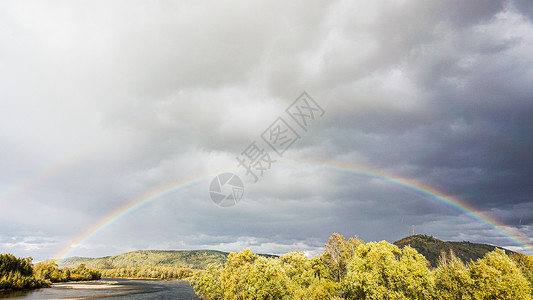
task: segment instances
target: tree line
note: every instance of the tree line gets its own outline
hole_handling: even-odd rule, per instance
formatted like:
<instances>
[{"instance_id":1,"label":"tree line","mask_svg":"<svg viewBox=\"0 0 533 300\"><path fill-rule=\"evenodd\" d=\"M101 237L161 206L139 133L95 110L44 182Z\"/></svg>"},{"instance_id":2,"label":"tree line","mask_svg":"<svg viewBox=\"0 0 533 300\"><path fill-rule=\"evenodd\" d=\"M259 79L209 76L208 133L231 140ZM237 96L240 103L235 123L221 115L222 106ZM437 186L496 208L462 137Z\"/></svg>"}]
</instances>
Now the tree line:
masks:
<instances>
[{"instance_id":1,"label":"tree line","mask_svg":"<svg viewBox=\"0 0 533 300\"><path fill-rule=\"evenodd\" d=\"M49 283L44 280L35 277L33 271L32 257L24 258L18 258L10 254L0 254L0 291L4 290L36 288L49 286Z\"/></svg>"},{"instance_id":2,"label":"tree line","mask_svg":"<svg viewBox=\"0 0 533 300\"><path fill-rule=\"evenodd\" d=\"M195 292L205 299L411 299L518 299L531 300L533 284L533 257L521 254L506 255L500 248L488 253L482 258L465 264L451 252L442 253L437 268L431 268L427 260L413 248L407 246L401 249L385 241L365 243L356 237L346 240L342 235L335 233L329 238L322 254L310 259L303 253L298 251L286 254L278 258L259 257L248 249L238 253L231 253L224 265L210 264L205 271L196 272L190 280Z\"/></svg>"},{"instance_id":3,"label":"tree line","mask_svg":"<svg viewBox=\"0 0 533 300\"><path fill-rule=\"evenodd\" d=\"M57 264L53 261L41 262L34 265L31 257L25 258L18 258L11 254L0 254L0 291L7 290L15 290L46 287L50 287L52 282L78 281L83 280L93 280L102 278L100 272L96 270L87 268L83 264L75 268L59 268Z\"/></svg>"},{"instance_id":4,"label":"tree line","mask_svg":"<svg viewBox=\"0 0 533 300\"><path fill-rule=\"evenodd\" d=\"M53 283L58 282L74 281L78 281L97 280L101 278L101 272L98 270L87 268L85 264L81 264L76 268L59 268L56 262L52 260L38 263L34 269L34 273L37 278L49 281Z\"/></svg>"},{"instance_id":5,"label":"tree line","mask_svg":"<svg viewBox=\"0 0 533 300\"><path fill-rule=\"evenodd\" d=\"M143 267L131 267L127 268L105 269L99 269L103 277L120 278L127 278L150 279L184 279L189 277L193 274L193 270L188 268L160 267L152 267L147 266Z\"/></svg>"}]
</instances>

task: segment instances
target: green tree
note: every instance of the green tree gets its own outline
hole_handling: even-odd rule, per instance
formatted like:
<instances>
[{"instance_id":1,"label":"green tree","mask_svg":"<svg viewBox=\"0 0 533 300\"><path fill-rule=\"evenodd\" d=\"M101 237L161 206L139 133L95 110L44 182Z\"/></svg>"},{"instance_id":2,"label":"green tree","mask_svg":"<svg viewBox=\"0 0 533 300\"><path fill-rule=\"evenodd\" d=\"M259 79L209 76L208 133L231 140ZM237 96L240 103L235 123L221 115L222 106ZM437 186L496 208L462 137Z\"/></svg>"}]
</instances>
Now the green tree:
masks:
<instances>
[{"instance_id":1,"label":"green tree","mask_svg":"<svg viewBox=\"0 0 533 300\"><path fill-rule=\"evenodd\" d=\"M36 278L34 275L34 270L31 257L25 258L18 258L10 254L0 254L0 291L5 290L9 290L31 288L36 288L45 286L49 286L49 283L44 280Z\"/></svg>"},{"instance_id":2,"label":"green tree","mask_svg":"<svg viewBox=\"0 0 533 300\"><path fill-rule=\"evenodd\" d=\"M18 273L22 276L33 276L33 270L32 259L31 257L23 258L18 258L11 254L0 254L0 277L6 276L13 272Z\"/></svg>"}]
</instances>

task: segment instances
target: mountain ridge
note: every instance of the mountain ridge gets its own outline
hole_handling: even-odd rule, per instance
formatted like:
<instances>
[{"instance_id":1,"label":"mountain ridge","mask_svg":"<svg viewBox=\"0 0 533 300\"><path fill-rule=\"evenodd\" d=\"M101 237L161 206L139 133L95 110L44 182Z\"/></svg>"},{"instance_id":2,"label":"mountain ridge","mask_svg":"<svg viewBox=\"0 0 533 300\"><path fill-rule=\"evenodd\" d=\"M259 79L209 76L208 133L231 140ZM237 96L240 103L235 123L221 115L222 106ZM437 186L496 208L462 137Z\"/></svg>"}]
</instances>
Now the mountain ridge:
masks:
<instances>
[{"instance_id":1,"label":"mountain ridge","mask_svg":"<svg viewBox=\"0 0 533 300\"><path fill-rule=\"evenodd\" d=\"M426 258L432 267L436 267L442 252L449 254L450 250L461 260L466 263L482 258L487 253L495 250L496 248L504 250L508 254L514 254L515 252L501 247L488 244L476 243L465 241L461 242L451 241L443 241L436 238L435 237L422 234L408 236L393 243L395 245L401 248L406 246L410 246L415 249Z\"/></svg>"},{"instance_id":2,"label":"mountain ridge","mask_svg":"<svg viewBox=\"0 0 533 300\"><path fill-rule=\"evenodd\" d=\"M110 269L151 266L156 267L168 267L198 269L205 269L208 264L214 263L225 264L227 257L231 253L217 250L136 250L120 254L96 258L84 257L71 257L59 262L59 267L76 267L81 264L85 264L86 267L98 269ZM266 254L258 254L267 257L277 257L276 255Z\"/></svg>"}]
</instances>

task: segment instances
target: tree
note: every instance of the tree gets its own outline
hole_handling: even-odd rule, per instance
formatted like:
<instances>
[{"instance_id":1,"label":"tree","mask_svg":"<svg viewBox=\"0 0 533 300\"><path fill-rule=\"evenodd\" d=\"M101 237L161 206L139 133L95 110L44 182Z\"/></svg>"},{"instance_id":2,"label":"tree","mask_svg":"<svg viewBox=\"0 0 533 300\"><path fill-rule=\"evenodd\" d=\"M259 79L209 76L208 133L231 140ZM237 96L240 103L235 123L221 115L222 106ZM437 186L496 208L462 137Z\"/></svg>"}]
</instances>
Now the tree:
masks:
<instances>
[{"instance_id":1,"label":"tree","mask_svg":"<svg viewBox=\"0 0 533 300\"><path fill-rule=\"evenodd\" d=\"M359 246L365 243L356 236L347 240L342 235L337 233L333 233L324 247L324 254L322 258L326 265L328 265L330 269L330 273L333 277L332 279L338 282L343 278L346 273L348 263L349 263L353 256L358 246Z\"/></svg>"},{"instance_id":2,"label":"tree","mask_svg":"<svg viewBox=\"0 0 533 300\"><path fill-rule=\"evenodd\" d=\"M412 247L400 248L384 241L365 244L356 237L346 241L343 236L335 233L330 237L323 254L310 259L300 251L289 253L277 258L258 257L248 249L238 253L231 253L225 265L209 265L205 272L199 271L194 273L191 282L196 293L206 299L339 299L340 295L346 299L460 299L464 300L503 299L520 299L531 300L531 289L527 278L533 274L533 258L525 255L513 255L511 259L499 250L487 254L484 258L466 265L450 251L449 255L442 253L437 269L431 271L427 260ZM165 274L163 269L147 269L146 273L157 272L158 276Z\"/></svg>"},{"instance_id":3,"label":"tree","mask_svg":"<svg viewBox=\"0 0 533 300\"><path fill-rule=\"evenodd\" d=\"M258 257L258 255L253 254L248 248L238 253L230 253L225 267L221 274L221 285L224 292L224 299L242 299L243 290L243 286L241 283L242 278L246 273L250 271L254 262Z\"/></svg>"},{"instance_id":4,"label":"tree","mask_svg":"<svg viewBox=\"0 0 533 300\"><path fill-rule=\"evenodd\" d=\"M530 285L530 288L533 289L533 256L517 253L513 253L515 254L510 255L510 257L515 263L519 268L524 276L528 281Z\"/></svg>"},{"instance_id":5,"label":"tree","mask_svg":"<svg viewBox=\"0 0 533 300\"><path fill-rule=\"evenodd\" d=\"M488 253L481 259L470 265L470 274L474 284L473 292L476 299L518 299L527 300L531 299L531 290L529 283L515 263L500 249L496 249L495 251Z\"/></svg>"},{"instance_id":6,"label":"tree","mask_svg":"<svg viewBox=\"0 0 533 300\"><path fill-rule=\"evenodd\" d=\"M222 266L218 264L208 264L206 271L198 271L194 273L190 281L193 288L198 295L206 299L218 300L224 298L224 294L222 288L221 282Z\"/></svg>"},{"instance_id":7,"label":"tree","mask_svg":"<svg viewBox=\"0 0 533 300\"><path fill-rule=\"evenodd\" d=\"M295 252L291 252L284 255L279 258L280 261L285 273L293 283L298 285L309 286L313 277L314 277L314 273L310 265L310 261L304 253L300 251Z\"/></svg>"},{"instance_id":8,"label":"tree","mask_svg":"<svg viewBox=\"0 0 533 300\"><path fill-rule=\"evenodd\" d=\"M438 299L462 299L464 300L473 299L472 291L473 287L473 281L470 276L470 273L466 265L458 258L454 254L451 249L449 255L443 252L439 261L439 265L434 271L436 294Z\"/></svg>"},{"instance_id":9,"label":"tree","mask_svg":"<svg viewBox=\"0 0 533 300\"><path fill-rule=\"evenodd\" d=\"M289 299L294 289L289 278L282 267L279 259L270 259L262 257L259 257L254 263L251 269L244 274L240 284L242 287L242 299Z\"/></svg>"},{"instance_id":10,"label":"tree","mask_svg":"<svg viewBox=\"0 0 533 300\"><path fill-rule=\"evenodd\" d=\"M18 273L22 276L33 276L33 266L31 257L23 258L18 258L11 254L0 254L0 277L6 276L10 273L14 272Z\"/></svg>"},{"instance_id":11,"label":"tree","mask_svg":"<svg viewBox=\"0 0 533 300\"><path fill-rule=\"evenodd\" d=\"M34 270L31 257L23 258L18 258L10 254L0 254L0 290L6 290L30 288L36 288L45 286L49 286L49 283L42 279L34 277Z\"/></svg>"},{"instance_id":12,"label":"tree","mask_svg":"<svg viewBox=\"0 0 533 300\"><path fill-rule=\"evenodd\" d=\"M343 283L344 296L348 299L431 299L433 291L433 279L429 270L427 260L414 249L410 247L400 249L396 246L383 241L378 243L372 242L359 246L355 252L353 258L349 264L348 271Z\"/></svg>"}]
</instances>

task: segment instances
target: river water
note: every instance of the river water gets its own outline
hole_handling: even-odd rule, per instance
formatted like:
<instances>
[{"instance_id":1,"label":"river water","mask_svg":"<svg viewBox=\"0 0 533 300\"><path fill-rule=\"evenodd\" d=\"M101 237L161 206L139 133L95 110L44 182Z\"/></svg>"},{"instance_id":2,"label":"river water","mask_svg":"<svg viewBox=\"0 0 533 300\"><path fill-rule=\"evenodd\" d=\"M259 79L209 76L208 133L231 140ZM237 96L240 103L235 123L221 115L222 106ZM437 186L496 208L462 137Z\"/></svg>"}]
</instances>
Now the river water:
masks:
<instances>
[{"instance_id":1,"label":"river water","mask_svg":"<svg viewBox=\"0 0 533 300\"><path fill-rule=\"evenodd\" d=\"M105 278L99 281L81 282L74 282L55 284L51 288L47 288L25 291L6 292L0 293L0 298L35 299L92 299L96 298L117 299L200 299L194 292L188 281L182 280L145 280Z\"/></svg>"}]
</instances>

